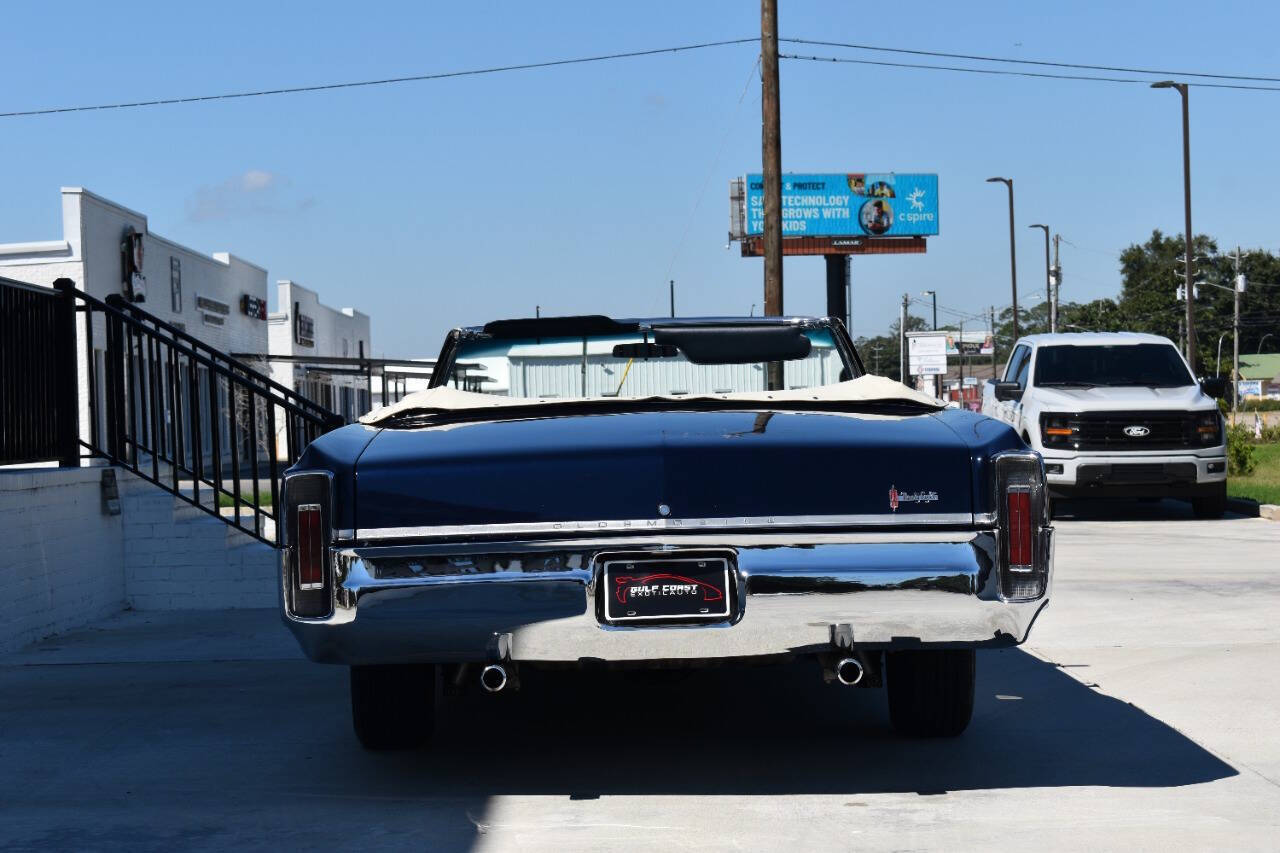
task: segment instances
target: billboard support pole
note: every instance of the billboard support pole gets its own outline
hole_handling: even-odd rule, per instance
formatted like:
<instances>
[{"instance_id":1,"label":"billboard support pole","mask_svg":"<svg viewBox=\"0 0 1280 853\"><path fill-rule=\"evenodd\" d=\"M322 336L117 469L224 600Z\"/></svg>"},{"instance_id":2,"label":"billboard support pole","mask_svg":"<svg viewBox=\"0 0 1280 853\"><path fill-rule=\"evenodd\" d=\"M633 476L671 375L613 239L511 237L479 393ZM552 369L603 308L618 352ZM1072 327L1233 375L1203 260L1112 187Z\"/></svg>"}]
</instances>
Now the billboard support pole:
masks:
<instances>
[{"instance_id":1,"label":"billboard support pole","mask_svg":"<svg viewBox=\"0 0 1280 853\"><path fill-rule=\"evenodd\" d=\"M826 291L827 303L826 310L827 316L845 321L847 316L846 288L848 281L848 271L847 256L830 254L824 256L826 268Z\"/></svg>"},{"instance_id":2,"label":"billboard support pole","mask_svg":"<svg viewBox=\"0 0 1280 853\"><path fill-rule=\"evenodd\" d=\"M777 0L761 0L762 141L764 200L764 315L779 316L783 314L783 274L781 198L780 103L777 10ZM771 362L768 367L770 389L783 388L782 362Z\"/></svg>"}]
</instances>

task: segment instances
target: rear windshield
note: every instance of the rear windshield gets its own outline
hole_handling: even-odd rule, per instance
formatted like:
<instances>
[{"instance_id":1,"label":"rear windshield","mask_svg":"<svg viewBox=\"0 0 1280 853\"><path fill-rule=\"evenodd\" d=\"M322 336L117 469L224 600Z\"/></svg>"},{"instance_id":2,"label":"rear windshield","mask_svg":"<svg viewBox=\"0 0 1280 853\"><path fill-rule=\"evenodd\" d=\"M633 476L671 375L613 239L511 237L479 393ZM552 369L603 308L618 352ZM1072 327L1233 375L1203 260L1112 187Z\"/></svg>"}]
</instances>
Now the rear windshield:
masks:
<instances>
[{"instance_id":1,"label":"rear windshield","mask_svg":"<svg viewBox=\"0 0 1280 853\"><path fill-rule=\"evenodd\" d=\"M1072 387L1113 386L1179 387L1195 384L1178 351L1170 344L1154 344L1126 345L1066 345L1041 347L1037 350L1034 384L1038 386L1068 386Z\"/></svg>"}]
</instances>

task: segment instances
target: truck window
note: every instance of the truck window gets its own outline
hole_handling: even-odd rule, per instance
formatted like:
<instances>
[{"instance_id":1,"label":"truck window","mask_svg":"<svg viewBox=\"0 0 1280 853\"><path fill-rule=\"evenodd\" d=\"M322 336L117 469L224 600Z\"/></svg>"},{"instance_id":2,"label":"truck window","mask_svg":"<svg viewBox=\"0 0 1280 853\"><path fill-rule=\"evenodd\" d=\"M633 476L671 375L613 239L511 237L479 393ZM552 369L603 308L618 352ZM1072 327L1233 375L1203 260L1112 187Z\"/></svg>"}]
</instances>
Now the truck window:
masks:
<instances>
[{"instance_id":1,"label":"truck window","mask_svg":"<svg viewBox=\"0 0 1280 853\"><path fill-rule=\"evenodd\" d=\"M1194 381L1176 349L1172 345L1151 343L1122 345L1060 345L1040 347L1036 358L1035 385L1044 386L1179 387L1193 385Z\"/></svg>"},{"instance_id":2,"label":"truck window","mask_svg":"<svg viewBox=\"0 0 1280 853\"><path fill-rule=\"evenodd\" d=\"M1012 354L1007 364L1004 376L1004 381L1015 381L1016 378L1029 353L1029 348L1025 345L1019 345Z\"/></svg>"}]
</instances>

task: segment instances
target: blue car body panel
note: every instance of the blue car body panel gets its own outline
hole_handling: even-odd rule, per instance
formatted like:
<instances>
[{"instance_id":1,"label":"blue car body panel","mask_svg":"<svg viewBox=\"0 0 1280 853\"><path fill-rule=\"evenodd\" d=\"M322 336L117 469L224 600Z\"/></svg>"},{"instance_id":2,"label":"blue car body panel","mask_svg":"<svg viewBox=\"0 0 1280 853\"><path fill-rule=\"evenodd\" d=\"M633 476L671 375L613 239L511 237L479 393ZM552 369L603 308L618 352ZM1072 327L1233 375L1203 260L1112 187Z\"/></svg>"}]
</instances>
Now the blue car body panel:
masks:
<instances>
[{"instance_id":1,"label":"blue car body panel","mask_svg":"<svg viewBox=\"0 0 1280 853\"><path fill-rule=\"evenodd\" d=\"M678 518L878 514L892 511L888 493L936 495L936 500L902 502L896 510L907 524L912 513L990 513L986 464L990 454L1023 444L1006 425L981 415L955 410L908 416L774 410L693 410L588 414L460 423L404 429L376 429L356 424L321 437L309 448L297 468L321 468L335 472L337 528L399 527L496 523L651 518L662 503Z\"/></svg>"}]
</instances>

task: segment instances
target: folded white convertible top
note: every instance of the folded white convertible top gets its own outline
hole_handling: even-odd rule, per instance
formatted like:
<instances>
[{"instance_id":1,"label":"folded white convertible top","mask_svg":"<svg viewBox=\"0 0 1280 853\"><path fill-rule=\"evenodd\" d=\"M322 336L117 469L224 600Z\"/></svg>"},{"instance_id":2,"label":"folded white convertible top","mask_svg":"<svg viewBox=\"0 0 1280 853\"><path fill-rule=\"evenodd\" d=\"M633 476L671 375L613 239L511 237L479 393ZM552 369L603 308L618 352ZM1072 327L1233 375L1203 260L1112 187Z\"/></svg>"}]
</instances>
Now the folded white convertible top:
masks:
<instances>
[{"instance_id":1,"label":"folded white convertible top","mask_svg":"<svg viewBox=\"0 0 1280 853\"><path fill-rule=\"evenodd\" d=\"M945 404L936 398L909 388L898 382L879 376L866 375L849 381L814 388L776 391L758 391L709 394L662 395L640 398L621 398L627 400L686 402L692 400L741 402L745 404L766 406L779 402L906 402L936 409L944 408ZM552 410L558 406L578 407L596 405L607 407L618 405L619 397L562 398L533 398L511 397L464 391L444 386L411 393L397 403L374 410L359 419L361 423L375 425L406 411L425 412L450 412L537 406Z\"/></svg>"}]
</instances>

